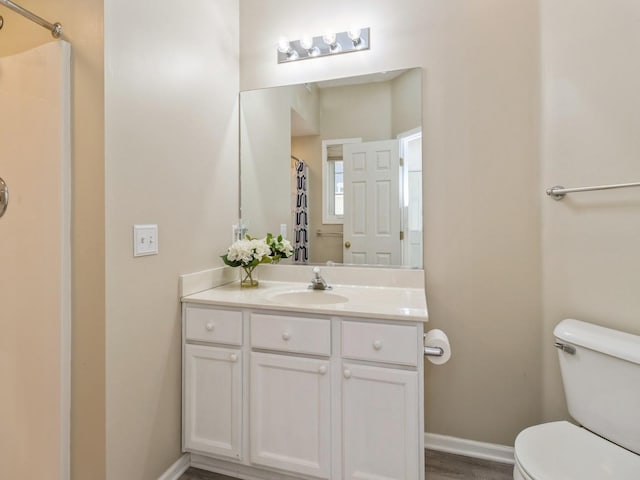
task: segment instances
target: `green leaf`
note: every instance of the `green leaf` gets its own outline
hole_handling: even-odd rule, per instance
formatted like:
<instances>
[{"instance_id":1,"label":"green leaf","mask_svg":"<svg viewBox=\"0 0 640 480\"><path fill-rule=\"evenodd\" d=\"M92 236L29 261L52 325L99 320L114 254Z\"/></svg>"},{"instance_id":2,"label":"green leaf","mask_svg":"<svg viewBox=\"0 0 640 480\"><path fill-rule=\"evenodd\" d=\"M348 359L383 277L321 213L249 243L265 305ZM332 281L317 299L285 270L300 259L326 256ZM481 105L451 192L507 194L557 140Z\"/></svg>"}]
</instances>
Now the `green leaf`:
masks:
<instances>
[{"instance_id":1,"label":"green leaf","mask_svg":"<svg viewBox=\"0 0 640 480\"><path fill-rule=\"evenodd\" d=\"M242 263L238 260L233 261L229 260L227 254L221 256L222 259L225 264L232 267L237 267L242 265Z\"/></svg>"}]
</instances>

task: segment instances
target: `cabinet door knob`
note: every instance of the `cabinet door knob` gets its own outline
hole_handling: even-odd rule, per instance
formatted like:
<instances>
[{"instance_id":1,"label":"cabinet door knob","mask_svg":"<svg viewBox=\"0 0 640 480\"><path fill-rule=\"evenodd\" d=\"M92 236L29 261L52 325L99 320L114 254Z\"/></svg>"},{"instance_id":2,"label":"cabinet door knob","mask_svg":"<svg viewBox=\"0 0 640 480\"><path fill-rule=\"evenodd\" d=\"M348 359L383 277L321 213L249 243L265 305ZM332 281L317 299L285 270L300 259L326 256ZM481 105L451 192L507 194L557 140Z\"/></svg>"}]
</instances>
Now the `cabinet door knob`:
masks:
<instances>
[{"instance_id":1,"label":"cabinet door knob","mask_svg":"<svg viewBox=\"0 0 640 480\"><path fill-rule=\"evenodd\" d=\"M213 322L208 322L205 327L207 331L213 331L215 326Z\"/></svg>"},{"instance_id":2,"label":"cabinet door knob","mask_svg":"<svg viewBox=\"0 0 640 480\"><path fill-rule=\"evenodd\" d=\"M346 246L344 247L348 249L352 246L351 245L350 241L346 241L348 242L345 242L344 246Z\"/></svg>"},{"instance_id":3,"label":"cabinet door knob","mask_svg":"<svg viewBox=\"0 0 640 480\"><path fill-rule=\"evenodd\" d=\"M285 341L289 341L291 337L291 333L285 331L282 335L282 339Z\"/></svg>"},{"instance_id":4,"label":"cabinet door knob","mask_svg":"<svg viewBox=\"0 0 640 480\"><path fill-rule=\"evenodd\" d=\"M345 369L343 373L344 377L344 378L349 379L351 376L351 371L349 369Z\"/></svg>"},{"instance_id":5,"label":"cabinet door knob","mask_svg":"<svg viewBox=\"0 0 640 480\"><path fill-rule=\"evenodd\" d=\"M238 359L238 355L234 353L230 354L230 359L232 362L236 362Z\"/></svg>"},{"instance_id":6,"label":"cabinet door knob","mask_svg":"<svg viewBox=\"0 0 640 480\"><path fill-rule=\"evenodd\" d=\"M378 340L375 340L373 343L373 348L376 350L380 350L382 347L382 341Z\"/></svg>"},{"instance_id":7,"label":"cabinet door knob","mask_svg":"<svg viewBox=\"0 0 640 480\"><path fill-rule=\"evenodd\" d=\"M321 365L318 370L319 373L323 375L327 373L327 366L325 365Z\"/></svg>"}]
</instances>

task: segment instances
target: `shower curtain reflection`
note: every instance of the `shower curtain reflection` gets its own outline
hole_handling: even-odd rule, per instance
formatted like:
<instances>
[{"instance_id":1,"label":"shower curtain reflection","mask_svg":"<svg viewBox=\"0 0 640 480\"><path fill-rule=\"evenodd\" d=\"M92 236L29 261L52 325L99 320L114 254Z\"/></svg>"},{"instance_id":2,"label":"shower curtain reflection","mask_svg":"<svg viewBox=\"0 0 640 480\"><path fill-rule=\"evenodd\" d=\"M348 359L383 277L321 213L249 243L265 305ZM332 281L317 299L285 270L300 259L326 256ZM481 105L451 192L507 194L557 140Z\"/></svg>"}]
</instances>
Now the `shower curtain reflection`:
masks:
<instances>
[{"instance_id":1,"label":"shower curtain reflection","mask_svg":"<svg viewBox=\"0 0 640 480\"><path fill-rule=\"evenodd\" d=\"M292 202L293 208L293 241L294 251L293 262L297 264L307 264L309 260L308 218L308 178L309 174L307 165L302 160L292 157L294 160L292 179L292 194L294 198Z\"/></svg>"}]
</instances>

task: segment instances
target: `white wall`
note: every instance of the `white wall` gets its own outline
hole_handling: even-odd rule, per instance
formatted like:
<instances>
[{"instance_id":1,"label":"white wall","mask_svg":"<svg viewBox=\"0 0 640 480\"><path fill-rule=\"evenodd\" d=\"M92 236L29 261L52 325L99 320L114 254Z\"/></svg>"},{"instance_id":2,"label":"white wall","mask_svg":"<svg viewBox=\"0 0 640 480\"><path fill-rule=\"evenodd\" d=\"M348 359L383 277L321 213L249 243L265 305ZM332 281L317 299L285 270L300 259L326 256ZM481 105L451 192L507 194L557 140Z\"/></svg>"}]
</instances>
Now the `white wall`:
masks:
<instances>
[{"instance_id":1,"label":"white wall","mask_svg":"<svg viewBox=\"0 0 640 480\"><path fill-rule=\"evenodd\" d=\"M361 138L365 141L385 140L391 138L392 109L391 82L374 82L368 84L348 85L344 86L320 89L320 111L322 112L320 120L321 139Z\"/></svg>"},{"instance_id":2,"label":"white wall","mask_svg":"<svg viewBox=\"0 0 640 480\"><path fill-rule=\"evenodd\" d=\"M543 188L561 184L569 187L640 181L640 65L636 59L640 50L640 3L634 0L567 0L563 1L543 0L541 6L543 107L542 144ZM559 202L549 199L543 201L544 295L544 333L543 337L544 385L543 403L545 420L561 419L566 413L556 353L552 345L552 329L562 318L571 317L640 334L640 296L638 292L640 265L640 188L569 195Z\"/></svg>"},{"instance_id":3,"label":"white wall","mask_svg":"<svg viewBox=\"0 0 640 480\"><path fill-rule=\"evenodd\" d=\"M291 102L292 94L289 87L284 88L243 92L241 104L241 137L242 147L241 168L243 180L241 192L242 220L248 227L249 234L255 237L262 237L268 232L278 234L280 224L291 225L291 181L290 177L291 159Z\"/></svg>"},{"instance_id":4,"label":"white wall","mask_svg":"<svg viewBox=\"0 0 640 480\"><path fill-rule=\"evenodd\" d=\"M317 85L294 85L290 87L292 115L296 115L299 121L300 119L304 127L304 131L294 131L294 127L293 123L291 135L309 135L318 134L320 127L320 116L319 95Z\"/></svg>"},{"instance_id":5,"label":"white wall","mask_svg":"<svg viewBox=\"0 0 640 480\"><path fill-rule=\"evenodd\" d=\"M425 265L431 324L448 332L455 356L446 366L426 369L427 431L508 445L522 428L540 420L541 365L540 192L538 150L539 73L538 68L538 1L532 0L446 1L426 0L379 0L327 1L310 16L306 4L291 0L269 1L245 0L241 1L241 89L249 89L413 67L424 68L422 109L424 114ZM372 50L287 64L276 64L275 47L280 35L295 39L304 33L319 34L330 28L345 29L354 24L371 27Z\"/></svg>"},{"instance_id":6,"label":"white wall","mask_svg":"<svg viewBox=\"0 0 640 480\"><path fill-rule=\"evenodd\" d=\"M166 0L142 1L109 0L105 5L106 213L106 337L107 479L156 480L181 455L181 353L181 331L178 275L221 264L219 257L229 244L231 224L238 218L238 0L195 0L187 8ZM132 258L132 224L155 223L159 225L159 256Z\"/></svg>"},{"instance_id":7,"label":"white wall","mask_svg":"<svg viewBox=\"0 0 640 480\"><path fill-rule=\"evenodd\" d=\"M392 135L394 139L399 134L422 126L422 99L415 99L415 92L422 92L422 85L423 77L421 69L411 69L391 81L392 104Z\"/></svg>"}]
</instances>

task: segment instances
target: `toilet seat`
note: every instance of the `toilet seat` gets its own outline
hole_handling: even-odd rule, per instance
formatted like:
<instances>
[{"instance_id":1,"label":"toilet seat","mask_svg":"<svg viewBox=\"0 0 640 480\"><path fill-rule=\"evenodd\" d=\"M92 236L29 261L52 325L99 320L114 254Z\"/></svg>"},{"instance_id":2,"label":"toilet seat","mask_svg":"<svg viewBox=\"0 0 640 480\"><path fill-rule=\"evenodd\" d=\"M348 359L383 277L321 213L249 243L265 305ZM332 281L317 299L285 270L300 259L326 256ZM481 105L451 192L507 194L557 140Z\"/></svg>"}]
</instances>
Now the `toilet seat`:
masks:
<instances>
[{"instance_id":1,"label":"toilet seat","mask_svg":"<svg viewBox=\"0 0 640 480\"><path fill-rule=\"evenodd\" d=\"M640 480L640 456L614 444L584 429L565 421L560 421L529 427L519 434L515 442L515 469L521 478L528 480Z\"/></svg>"}]
</instances>

